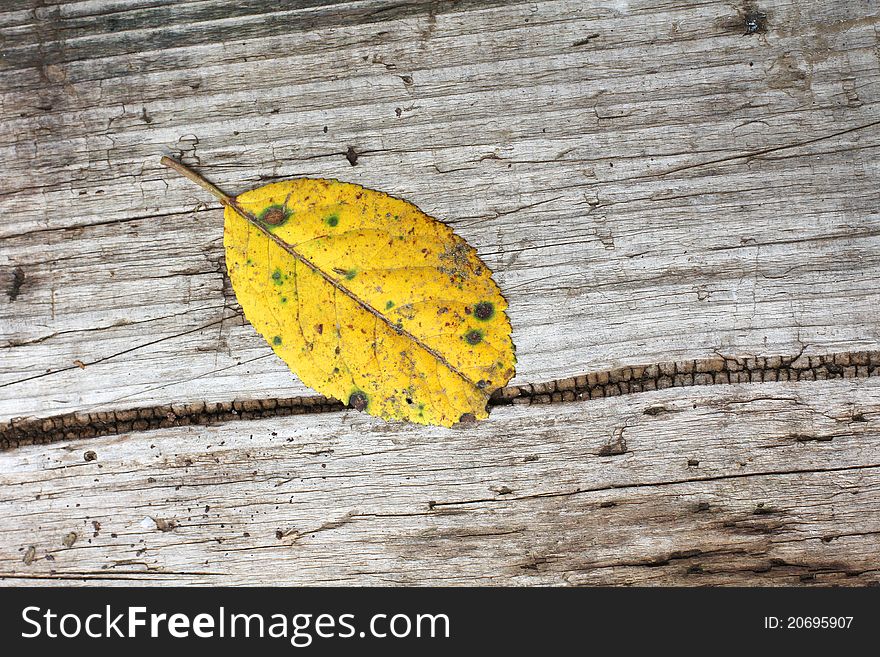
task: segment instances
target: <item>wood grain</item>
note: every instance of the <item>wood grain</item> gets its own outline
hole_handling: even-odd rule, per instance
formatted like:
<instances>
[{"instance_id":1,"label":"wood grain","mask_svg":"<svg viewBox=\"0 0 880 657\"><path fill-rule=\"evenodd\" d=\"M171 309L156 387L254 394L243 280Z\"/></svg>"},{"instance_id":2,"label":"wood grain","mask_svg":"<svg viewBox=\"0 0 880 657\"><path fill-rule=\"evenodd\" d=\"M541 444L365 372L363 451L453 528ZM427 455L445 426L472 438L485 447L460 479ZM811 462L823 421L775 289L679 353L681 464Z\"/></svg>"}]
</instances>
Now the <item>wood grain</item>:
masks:
<instances>
[{"instance_id":1,"label":"wood grain","mask_svg":"<svg viewBox=\"0 0 880 657\"><path fill-rule=\"evenodd\" d=\"M0 425L119 411L311 397L244 320L225 276L220 206L158 165L161 154L181 158L232 194L274 180L302 175L343 179L400 196L447 222L479 250L508 298L520 364L513 385L524 388L625 368L717 359L813 358L880 351L880 104L880 13L870 0L730 2L620 0L508 2L82 0L56 3L8 0L0 15ZM868 584L877 582L877 378L756 383L652 391L620 398L498 408L484 425L452 432L377 423L347 412L142 431L23 447L0 453L5 530L0 537L0 569L9 583L54 582L575 584Z\"/></svg>"},{"instance_id":2,"label":"wood grain","mask_svg":"<svg viewBox=\"0 0 880 657\"><path fill-rule=\"evenodd\" d=\"M315 13L336 15L346 5L266 13L248 2L222 19L227 3L177 3L118 12L102 19L96 5L37 11L42 18L7 16L6 41L0 145L3 155L2 287L16 296L0 295L4 352L0 373L0 418L195 400L226 401L232 389L243 398L307 393L239 315L222 270L221 214L207 197L159 167L160 154L180 155L233 193L268 180L297 175L337 177L401 195L448 222L480 250L510 300L520 364L516 385L626 365L728 354L824 353L877 346L878 235L876 22L859 3L766 3L767 32L744 36L740 12L728 4L547 3L504 6L425 5L412 15L367 13L345 24L317 22L292 36L283 28ZM355 167L344 157L350 146L359 154ZM192 40L195 23L206 37Z\"/></svg>"},{"instance_id":3,"label":"wood grain","mask_svg":"<svg viewBox=\"0 0 880 657\"><path fill-rule=\"evenodd\" d=\"M495 410L492 421L455 431L387 423L353 412L247 421L208 428L185 427L31 447L0 453L4 527L0 544L0 573L5 581L212 584L680 584L877 584L880 576L880 514L880 379L864 381L787 382L656 391L632 396L536 406L508 406ZM71 532L77 535L71 547L62 543Z\"/></svg>"}]
</instances>

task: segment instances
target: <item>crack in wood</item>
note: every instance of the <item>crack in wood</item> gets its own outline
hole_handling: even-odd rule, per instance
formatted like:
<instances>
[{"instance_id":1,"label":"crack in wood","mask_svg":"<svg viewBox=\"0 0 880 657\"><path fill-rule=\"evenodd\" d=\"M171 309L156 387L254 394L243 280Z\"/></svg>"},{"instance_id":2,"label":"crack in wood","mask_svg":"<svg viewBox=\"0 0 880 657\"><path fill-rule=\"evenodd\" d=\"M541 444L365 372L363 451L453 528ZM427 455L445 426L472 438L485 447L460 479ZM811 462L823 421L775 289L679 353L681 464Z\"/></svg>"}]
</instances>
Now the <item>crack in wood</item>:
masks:
<instances>
[{"instance_id":1,"label":"crack in wood","mask_svg":"<svg viewBox=\"0 0 880 657\"><path fill-rule=\"evenodd\" d=\"M538 404L580 401L679 387L725 384L864 378L880 375L880 350L813 355L750 357L719 356L701 359L622 367L548 382L506 387L496 391L489 401L489 405ZM116 410L68 413L44 418L14 418L0 425L0 450L30 445L182 426L206 426L238 419L248 420L299 414L340 411L347 407L341 401L321 396L296 397L171 404ZM651 406L644 413L651 415L661 415L666 409Z\"/></svg>"}]
</instances>

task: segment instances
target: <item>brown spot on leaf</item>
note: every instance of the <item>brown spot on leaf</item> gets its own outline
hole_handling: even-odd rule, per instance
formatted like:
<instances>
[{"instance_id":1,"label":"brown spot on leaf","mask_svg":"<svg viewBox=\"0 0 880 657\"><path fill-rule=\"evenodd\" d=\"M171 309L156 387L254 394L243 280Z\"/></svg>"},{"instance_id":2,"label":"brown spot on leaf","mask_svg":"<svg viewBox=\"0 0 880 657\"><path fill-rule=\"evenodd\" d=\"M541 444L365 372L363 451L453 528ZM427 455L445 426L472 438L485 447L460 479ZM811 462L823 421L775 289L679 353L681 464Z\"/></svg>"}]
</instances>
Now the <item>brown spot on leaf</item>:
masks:
<instances>
[{"instance_id":1,"label":"brown spot on leaf","mask_svg":"<svg viewBox=\"0 0 880 657\"><path fill-rule=\"evenodd\" d=\"M350 407L361 412L367 408L368 404L368 398L366 394L360 390L351 394L348 401Z\"/></svg>"},{"instance_id":2,"label":"brown spot on leaf","mask_svg":"<svg viewBox=\"0 0 880 657\"><path fill-rule=\"evenodd\" d=\"M490 302L483 301L478 303L474 308L474 316L481 320L489 320L494 314L494 305Z\"/></svg>"},{"instance_id":3,"label":"brown spot on leaf","mask_svg":"<svg viewBox=\"0 0 880 657\"><path fill-rule=\"evenodd\" d=\"M273 225L278 225L282 223L284 219L284 212L279 208L270 208L263 216L263 222Z\"/></svg>"},{"instance_id":4,"label":"brown spot on leaf","mask_svg":"<svg viewBox=\"0 0 880 657\"><path fill-rule=\"evenodd\" d=\"M265 224L272 227L278 227L285 223L293 213L284 205L272 205L265 209L259 216L259 220Z\"/></svg>"}]
</instances>

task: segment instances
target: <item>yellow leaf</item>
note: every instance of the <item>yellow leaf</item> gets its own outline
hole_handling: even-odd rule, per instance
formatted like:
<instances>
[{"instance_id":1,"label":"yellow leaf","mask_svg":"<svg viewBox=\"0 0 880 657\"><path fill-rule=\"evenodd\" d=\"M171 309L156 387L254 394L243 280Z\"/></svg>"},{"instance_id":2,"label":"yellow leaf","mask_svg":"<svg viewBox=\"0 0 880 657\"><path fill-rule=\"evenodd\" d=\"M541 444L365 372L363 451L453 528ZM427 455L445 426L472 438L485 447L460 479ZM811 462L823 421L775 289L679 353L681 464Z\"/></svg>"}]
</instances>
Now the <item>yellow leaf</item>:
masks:
<instances>
[{"instance_id":1,"label":"yellow leaf","mask_svg":"<svg viewBox=\"0 0 880 657\"><path fill-rule=\"evenodd\" d=\"M505 300L476 251L444 224L427 215L410 203L358 185L331 180L302 178L269 184L231 198L178 162L163 157L165 163L214 193L224 203L226 266L238 300L248 320L306 385L377 417L448 426L467 418L485 419L490 395L514 375L515 357Z\"/></svg>"}]
</instances>

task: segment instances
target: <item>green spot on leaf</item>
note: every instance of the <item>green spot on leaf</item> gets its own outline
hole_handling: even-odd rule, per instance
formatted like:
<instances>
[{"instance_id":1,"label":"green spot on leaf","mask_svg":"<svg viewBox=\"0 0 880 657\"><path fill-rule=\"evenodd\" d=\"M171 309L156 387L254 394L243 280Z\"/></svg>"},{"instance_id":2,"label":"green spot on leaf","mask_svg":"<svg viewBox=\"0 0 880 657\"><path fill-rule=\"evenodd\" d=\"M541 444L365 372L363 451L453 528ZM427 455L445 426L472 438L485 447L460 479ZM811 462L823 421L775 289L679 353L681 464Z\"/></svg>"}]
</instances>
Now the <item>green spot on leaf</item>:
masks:
<instances>
[{"instance_id":1,"label":"green spot on leaf","mask_svg":"<svg viewBox=\"0 0 880 657\"><path fill-rule=\"evenodd\" d=\"M483 331L476 329L472 329L465 334L464 338L467 343L471 345L476 345L480 343L483 339L484 335Z\"/></svg>"},{"instance_id":2,"label":"green spot on leaf","mask_svg":"<svg viewBox=\"0 0 880 657\"><path fill-rule=\"evenodd\" d=\"M273 344L277 346L282 344L282 338L279 336L274 336L273 340Z\"/></svg>"},{"instance_id":3,"label":"green spot on leaf","mask_svg":"<svg viewBox=\"0 0 880 657\"><path fill-rule=\"evenodd\" d=\"M335 214L331 214L325 219L325 223L331 227L336 227L339 222L339 217Z\"/></svg>"},{"instance_id":4,"label":"green spot on leaf","mask_svg":"<svg viewBox=\"0 0 880 657\"><path fill-rule=\"evenodd\" d=\"M276 285L282 285L282 274L280 269L276 268L271 275L272 279Z\"/></svg>"},{"instance_id":5,"label":"green spot on leaf","mask_svg":"<svg viewBox=\"0 0 880 657\"><path fill-rule=\"evenodd\" d=\"M395 305L393 301L389 300L386 304L386 310L389 309L390 309Z\"/></svg>"}]
</instances>

